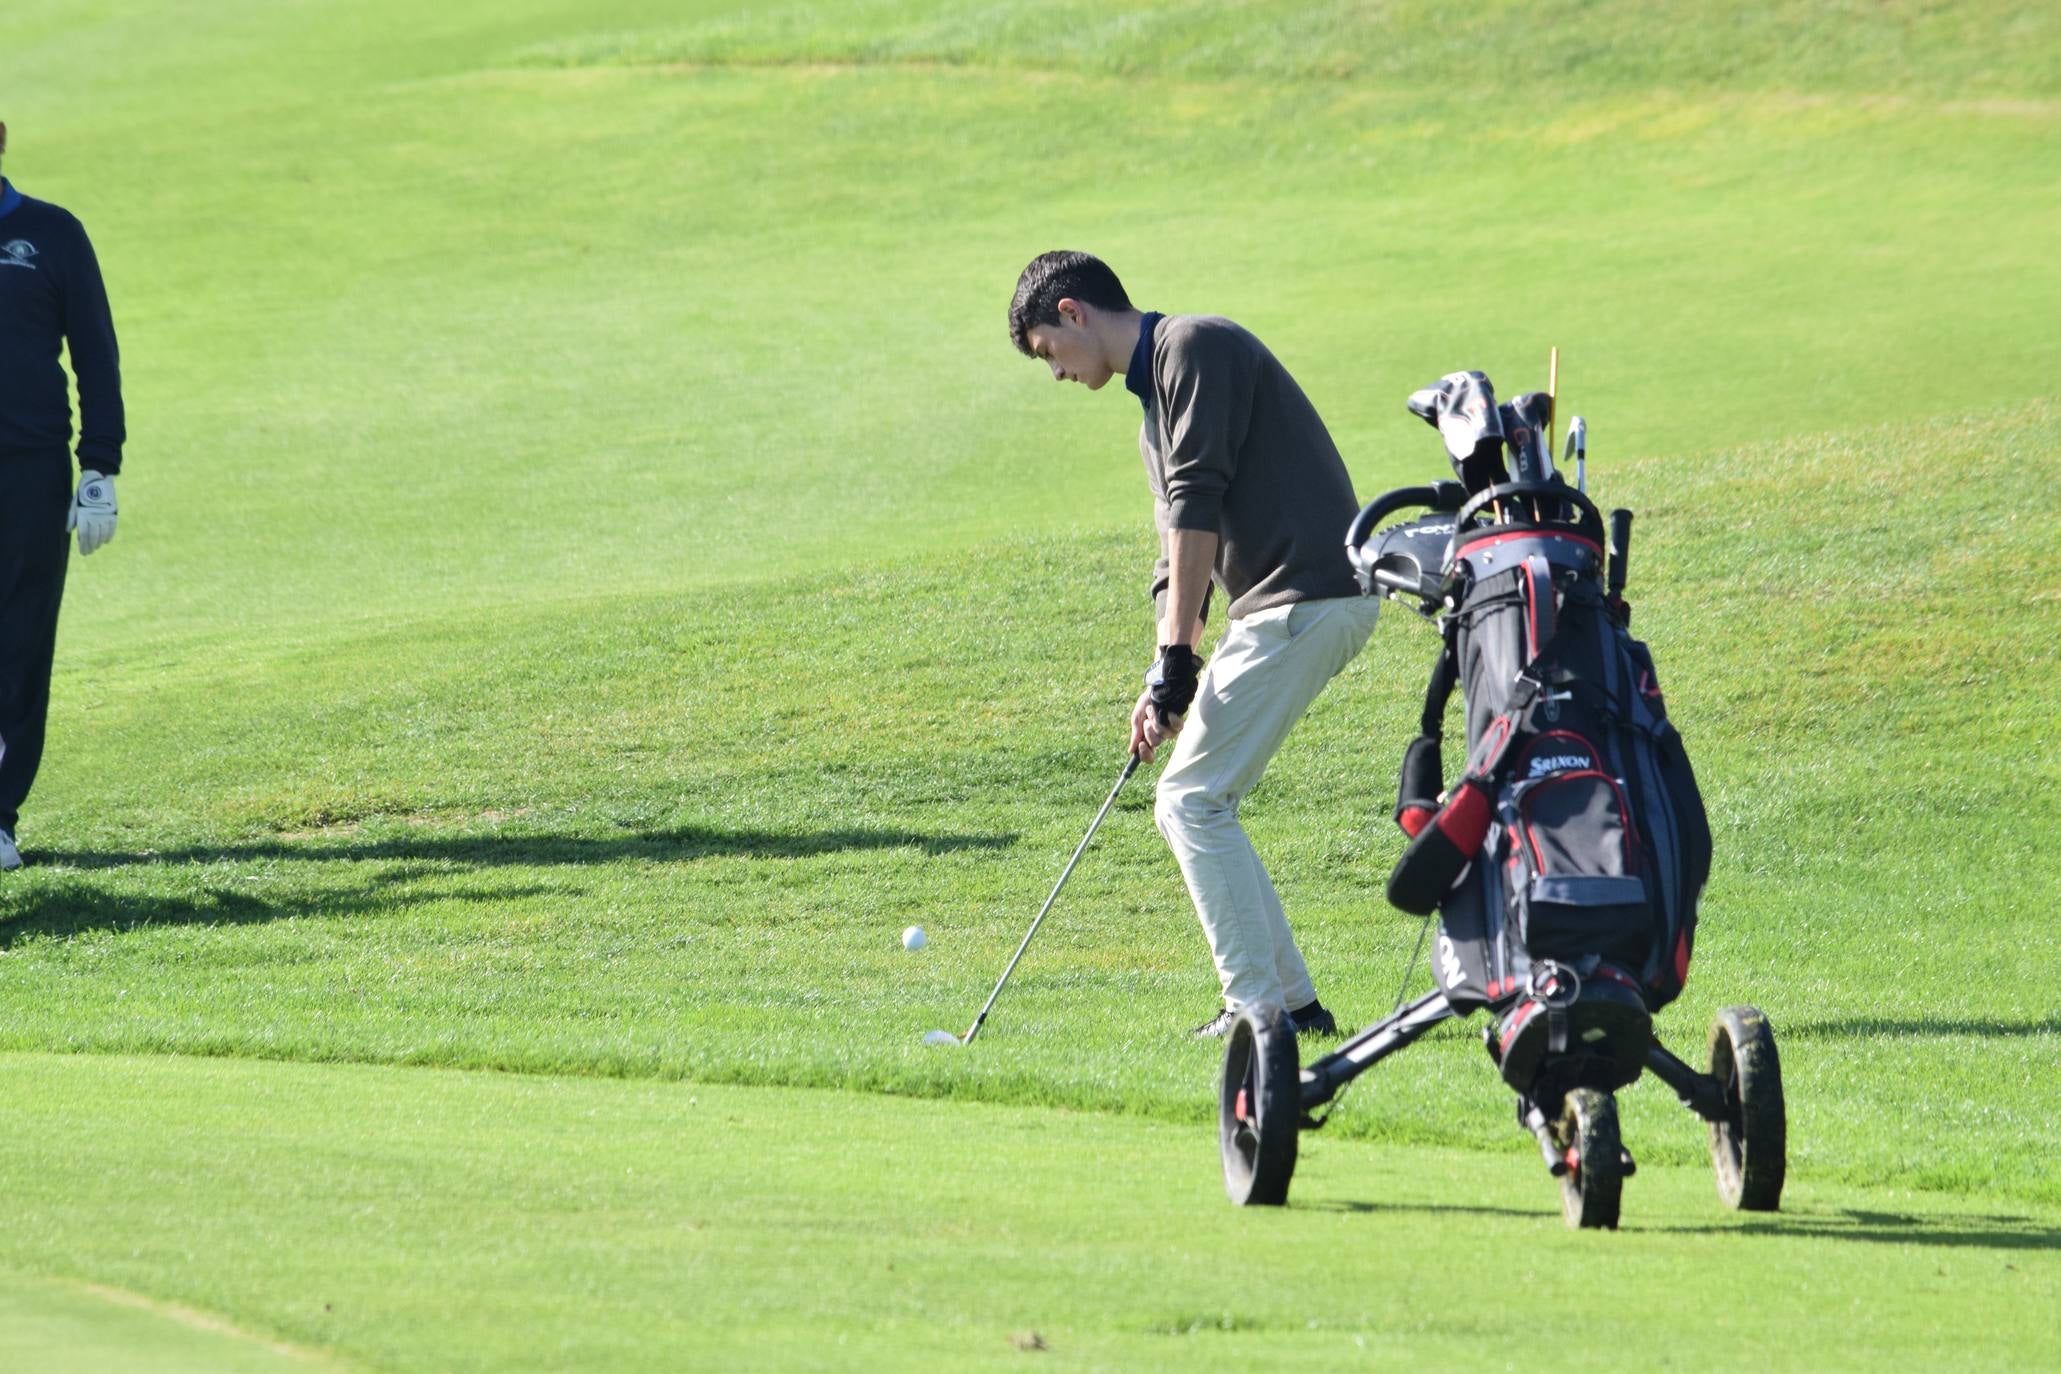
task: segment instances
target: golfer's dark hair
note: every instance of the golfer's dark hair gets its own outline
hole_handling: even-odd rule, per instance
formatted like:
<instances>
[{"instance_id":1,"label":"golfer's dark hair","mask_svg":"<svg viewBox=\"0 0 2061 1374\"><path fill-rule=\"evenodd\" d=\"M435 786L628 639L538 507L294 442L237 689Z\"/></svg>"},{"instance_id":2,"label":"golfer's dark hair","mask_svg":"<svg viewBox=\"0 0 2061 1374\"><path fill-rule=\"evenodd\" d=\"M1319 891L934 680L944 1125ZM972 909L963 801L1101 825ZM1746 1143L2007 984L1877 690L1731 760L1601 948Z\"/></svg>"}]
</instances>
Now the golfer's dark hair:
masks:
<instances>
[{"instance_id":1,"label":"golfer's dark hair","mask_svg":"<svg viewBox=\"0 0 2061 1374\"><path fill-rule=\"evenodd\" d=\"M1021 273L1009 311L1010 332L1015 347L1027 356L1033 353L1026 334L1034 326L1059 324L1058 301L1069 297L1101 310L1124 311L1133 308L1121 282L1107 264L1092 255L1076 251L1050 251L1035 257Z\"/></svg>"}]
</instances>

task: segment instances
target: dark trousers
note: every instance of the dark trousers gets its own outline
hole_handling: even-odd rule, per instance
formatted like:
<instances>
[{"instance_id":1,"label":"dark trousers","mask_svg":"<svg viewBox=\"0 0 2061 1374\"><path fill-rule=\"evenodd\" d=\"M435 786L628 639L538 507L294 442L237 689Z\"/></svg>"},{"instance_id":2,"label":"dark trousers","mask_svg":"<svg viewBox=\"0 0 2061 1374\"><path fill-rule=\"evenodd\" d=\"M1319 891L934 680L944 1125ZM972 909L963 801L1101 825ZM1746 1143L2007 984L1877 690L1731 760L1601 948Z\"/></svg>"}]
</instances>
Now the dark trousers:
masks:
<instances>
[{"instance_id":1,"label":"dark trousers","mask_svg":"<svg viewBox=\"0 0 2061 1374\"><path fill-rule=\"evenodd\" d=\"M0 739L6 747L0 757L0 828L12 832L39 767L43 750L56 633L67 565L69 539L65 526L69 508L72 467L69 453L59 449L38 453L0 453Z\"/></svg>"}]
</instances>

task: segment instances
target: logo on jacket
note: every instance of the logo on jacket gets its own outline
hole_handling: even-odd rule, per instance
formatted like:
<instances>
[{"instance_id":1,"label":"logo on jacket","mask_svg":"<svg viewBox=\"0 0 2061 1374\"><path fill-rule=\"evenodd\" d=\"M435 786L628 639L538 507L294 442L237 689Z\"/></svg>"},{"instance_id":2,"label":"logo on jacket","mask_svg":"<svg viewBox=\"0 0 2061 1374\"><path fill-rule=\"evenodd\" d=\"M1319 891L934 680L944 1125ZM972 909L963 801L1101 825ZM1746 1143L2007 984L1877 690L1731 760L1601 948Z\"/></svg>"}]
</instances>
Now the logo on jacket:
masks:
<instances>
[{"instance_id":1,"label":"logo on jacket","mask_svg":"<svg viewBox=\"0 0 2061 1374\"><path fill-rule=\"evenodd\" d=\"M20 267L35 270L35 265L29 260L37 255L37 250L33 244L23 239L15 239L0 245L0 266Z\"/></svg>"}]
</instances>

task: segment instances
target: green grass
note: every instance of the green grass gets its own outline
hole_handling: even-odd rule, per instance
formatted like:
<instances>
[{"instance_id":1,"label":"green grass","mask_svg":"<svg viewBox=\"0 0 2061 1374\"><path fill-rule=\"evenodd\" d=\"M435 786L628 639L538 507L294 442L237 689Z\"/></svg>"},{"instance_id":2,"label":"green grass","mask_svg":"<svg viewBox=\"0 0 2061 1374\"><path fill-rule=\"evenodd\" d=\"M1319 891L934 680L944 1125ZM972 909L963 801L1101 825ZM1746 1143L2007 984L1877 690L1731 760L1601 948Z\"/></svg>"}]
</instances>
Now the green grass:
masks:
<instances>
[{"instance_id":1,"label":"green grass","mask_svg":"<svg viewBox=\"0 0 2061 1374\"><path fill-rule=\"evenodd\" d=\"M8 1056L0 1061L0 1113L21 1168L0 1261L88 1272L115 1286L147 1286L195 1309L239 1310L296 1349L341 1349L388 1370L1016 1368L1037 1344L1059 1369L1381 1367L1405 1359L1443 1367L1528 1357L1558 1368L1607 1340L1690 1369L1735 1368L1742 1349L1770 1371L1919 1362L1932 1369L2039 1365L2050 1335L2029 1317L2061 1300L2061 1213L1897 1190L1800 1183L1780 1216L1746 1218L1720 1208L1705 1170L1644 1168L1626 1187L1639 1204L1614 1236L1566 1232L1531 1153L1379 1148L1319 1136L1308 1143L1293 1210L1259 1215L1226 1207L1206 1134L1153 1121L825 1093L345 1068Z\"/></svg>"},{"instance_id":2,"label":"green grass","mask_svg":"<svg viewBox=\"0 0 2061 1374\"><path fill-rule=\"evenodd\" d=\"M1707 8L1658 18L1614 2L1434 18L1424 6L1316 6L1261 24L1248 6L587 6L533 1L487 9L30 7L8 21L8 176L85 217L113 287L134 432L118 542L71 570L47 766L22 826L33 867L0 883L0 1047L16 1051L4 1193L26 1198L0 1268L127 1289L368 1368L497 1367L549 1348L568 1366L743 1362L777 1328L767 1367L977 1365L1032 1328L1077 1367L1375 1353L1452 1363L1519 1326L1648 1349L1679 1326L1691 1367L1722 1366L1742 1334L1804 1367L1861 1366L1899 1339L1929 1365L2036 1357L2014 1343L2051 1305L2061 1060L2057 549L2057 37L2044 7ZM1147 515L1127 396L1056 391L1006 344L1002 308L1023 260L1059 243L1104 251L1145 306L1229 312L1265 336L1319 401L1365 494L1435 474L1439 450L1400 398L1449 367L1484 366L1507 391L1542 384L1547 345L1563 347L1565 403L1590 418L1600 498L1637 509L1632 596L1708 796L1719 849L1690 989L1661 1029L1691 1059L1716 1006L1755 1001L1778 1027L1790 1095L1794 1210L1757 1227L1715 1210L1698 1127L1652 1082L1627 1092L1627 1236L1569 1237L1472 1034L1439 1033L1356 1088L1278 1218L1232 1214L1217 1196L1206 1120L1215 1053L1177 1035L1211 1010L1215 983L1140 778L1115 811L972 1052L924 1051L921 1031L970 1020L1116 773L1146 625ZM1399 610L1295 735L1246 812L1330 1003L1362 1022L1391 1004L1418 931L1378 899L1399 839L1384 819L1433 642ZM1477 1251L1539 1253L1534 1308L1401 1294L1338 1257L1441 1246L1455 1223ZM634 1235L553 1191L570 1155L665 1175ZM334 1194L397 1217L362 1264L321 1260L339 1233ZM940 1174L961 1137L1003 1162L904 1200L871 1167ZM221 1168L225 1095L256 1094L279 1129ZM696 1145L680 1094L734 1105L740 1163ZM176 1189L105 1181L161 1140L193 1141ZM1280 1292L1229 1301L1222 1276L1248 1247L1284 1277ZM977 1253L1007 1277L993 1310L936 1272ZM304 1265L348 1283L333 1321ZM926 1274L902 1305L883 1265ZM1680 1318L1681 1291L1733 1296ZM1310 1303L1353 1314L1307 1334ZM394 1068L517 1070L522 1081Z\"/></svg>"},{"instance_id":3,"label":"green grass","mask_svg":"<svg viewBox=\"0 0 2061 1374\"><path fill-rule=\"evenodd\" d=\"M232 1327L210 1314L153 1300L99 1283L48 1279L7 1272L0 1298L0 1362L11 1368L37 1369L45 1374L100 1374L113 1369L135 1374L266 1374L339 1368L337 1364L318 1353Z\"/></svg>"},{"instance_id":4,"label":"green grass","mask_svg":"<svg viewBox=\"0 0 2061 1374\"><path fill-rule=\"evenodd\" d=\"M1207 1013L1212 976L1140 787L1125 796L972 1057L939 1057L916 1042L932 1024L964 1028L1115 774L1129 689L1110 669L1144 650L1110 588L1150 556L1142 536L1076 536L978 549L976 581L958 556L756 591L750 624L682 598L580 604L354 636L235 677L237 731L214 722L219 671L104 704L56 795L92 779L99 812L7 891L0 1043L19 1048L226 1053L875 1088L1203 1117L1213 1052L1171 1034ZM1853 1183L1887 1177L2061 1201L2049 1163L2061 1095L2049 1067L2061 1032L2041 914L2061 895L2040 845L2061 821L2044 731L2061 706L2052 671L2061 607L2023 594L2003 621L1975 567L2014 566L2031 586L2056 585L2061 563L2040 534L2060 502L2042 487L2005 518L1986 500L2057 438L2050 409L2004 419L1730 453L1654 488L1648 467L1614 471L1608 493L1638 507L1634 601L1708 789L1719 851L1690 992L1664 1025L1688 1055L1717 1004L1757 1001L1790 1041L1799 1165ZM1399 612L1299 731L1248 812L1333 1004L1364 1021L1392 1000L1417 932L1377 897L1400 837L1385 823L1397 739L1407 738L1433 637ZM1394 1139L1510 1146L1500 1090L1466 1033L1414 1051L1339 1128ZM1630 1129L1677 1163L1702 1149L1659 1089L1630 1097ZM1791 531L1763 566L1738 566L1738 539L1697 532L1696 513L1717 509L1737 532L1778 517ZM1931 1124L1921 1135L1883 1128L1917 1105ZM894 939L911 922L935 942L912 957ZM1880 480L1853 493L1834 479L1864 465ZM961 705L976 664L983 701Z\"/></svg>"},{"instance_id":5,"label":"green grass","mask_svg":"<svg viewBox=\"0 0 2061 1374\"><path fill-rule=\"evenodd\" d=\"M1089 243L1119 263L1143 303L1235 314L1271 341L1320 403L1365 486L1420 474L1427 452L1399 422L1401 396L1451 366L1482 365L1509 386L1539 384L1549 343L1566 349L1568 402L1591 414L1600 458L1676 453L1984 407L1999 378L2043 379L2061 362L2047 319L2055 281L2051 86L2023 80L2003 105L1878 97L1830 81L1766 89L1684 58L1680 82L1624 73L1546 98L1502 103L1420 82L1180 75L1166 30L1137 35L1132 71L912 66L526 66L540 34L670 33L667 23L573 21L547 6L534 19L435 20L439 40L313 7L251 14L222 34L166 18L72 27L21 51L11 170L26 186L88 209L123 315L137 443L130 508L164 535L127 554L151 599L74 588L72 641L314 632L351 613L372 617L613 590L656 593L918 546L954 547L1074 520L1135 520L1141 497L1117 406L1037 389L1004 341L1002 310L1021 262L1054 243ZM212 93L176 121L127 97L169 80ZM1034 10L985 8L999 44L1033 66L1038 49L1006 41ZM1678 32L1723 49L1728 25L1625 29L1625 39ZM90 61L108 100L62 78ZM1963 40L1986 45L1993 25L1969 20Z\"/></svg>"},{"instance_id":6,"label":"green grass","mask_svg":"<svg viewBox=\"0 0 2061 1374\"><path fill-rule=\"evenodd\" d=\"M1662 21L1635 0L1495 0L1458 10L1429 0L1395 0L1378 6L1335 0L1259 12L1237 0L1103 4L1087 0L972 6L941 0L879 0L833 5L803 2L750 8L706 4L688 19L555 38L518 50L519 60L541 64L693 64L918 63L1131 75L1150 73L1214 80L1312 80L1497 94L1513 89L1580 94L1592 87L1839 91L1939 99L1989 95L2052 95L2061 85L2061 26L2049 8L2027 2L1945 6L1912 0L1883 4L1816 4L1793 0L1753 6L1708 6Z\"/></svg>"}]
</instances>

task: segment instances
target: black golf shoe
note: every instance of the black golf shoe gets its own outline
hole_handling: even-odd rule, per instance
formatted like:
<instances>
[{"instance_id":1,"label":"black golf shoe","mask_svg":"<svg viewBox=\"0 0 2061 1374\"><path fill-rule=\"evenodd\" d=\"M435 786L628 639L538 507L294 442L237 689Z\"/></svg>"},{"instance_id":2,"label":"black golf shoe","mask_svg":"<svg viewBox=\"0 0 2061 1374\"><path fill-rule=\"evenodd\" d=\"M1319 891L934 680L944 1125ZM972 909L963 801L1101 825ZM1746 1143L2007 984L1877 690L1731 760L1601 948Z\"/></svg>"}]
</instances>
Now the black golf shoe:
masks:
<instances>
[{"instance_id":1,"label":"black golf shoe","mask_svg":"<svg viewBox=\"0 0 2061 1374\"><path fill-rule=\"evenodd\" d=\"M1298 1036L1315 1036L1334 1037L1340 1034L1334 1015L1318 1001L1313 1001L1305 1007L1287 1014L1290 1022ZM1226 1007L1208 1021L1189 1032L1196 1039L1219 1039L1225 1036L1236 1022L1238 1013Z\"/></svg>"},{"instance_id":2,"label":"black golf shoe","mask_svg":"<svg viewBox=\"0 0 2061 1374\"><path fill-rule=\"evenodd\" d=\"M1303 1008L1291 1011L1288 1014L1298 1036L1315 1036L1334 1037L1340 1034L1334 1015L1319 1002L1314 1000Z\"/></svg>"}]
</instances>

